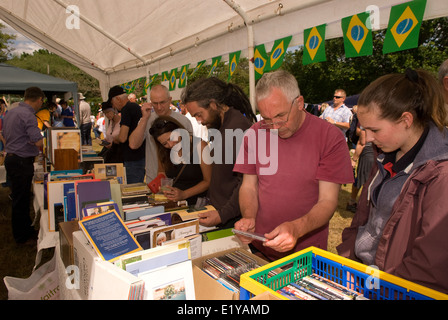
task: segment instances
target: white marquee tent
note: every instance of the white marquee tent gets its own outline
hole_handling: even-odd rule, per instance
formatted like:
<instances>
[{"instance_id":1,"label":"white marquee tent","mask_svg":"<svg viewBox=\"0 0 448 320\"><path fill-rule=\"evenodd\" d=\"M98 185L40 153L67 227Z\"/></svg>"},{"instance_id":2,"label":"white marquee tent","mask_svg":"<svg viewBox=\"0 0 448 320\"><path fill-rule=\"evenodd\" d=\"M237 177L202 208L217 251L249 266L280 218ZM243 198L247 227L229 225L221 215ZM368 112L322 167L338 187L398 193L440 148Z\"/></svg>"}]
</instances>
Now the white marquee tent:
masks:
<instances>
[{"instance_id":1,"label":"white marquee tent","mask_svg":"<svg viewBox=\"0 0 448 320\"><path fill-rule=\"evenodd\" d=\"M327 23L326 39L343 37L340 22L342 18L372 9L373 29L383 29L387 27L391 7L409 0L211 0L0 0L0 18L20 33L75 65L99 80L103 99L106 100L109 87L172 69L188 64L194 68L198 62L206 59L208 65L213 57L222 56L222 61L226 61L229 53L242 49L242 56L252 58L254 45L265 44L268 52L276 39L292 35L290 47L303 44L303 30ZM448 0L427 0L424 20L448 16ZM252 92L255 85L252 63L251 68L250 87Z\"/></svg>"}]
</instances>

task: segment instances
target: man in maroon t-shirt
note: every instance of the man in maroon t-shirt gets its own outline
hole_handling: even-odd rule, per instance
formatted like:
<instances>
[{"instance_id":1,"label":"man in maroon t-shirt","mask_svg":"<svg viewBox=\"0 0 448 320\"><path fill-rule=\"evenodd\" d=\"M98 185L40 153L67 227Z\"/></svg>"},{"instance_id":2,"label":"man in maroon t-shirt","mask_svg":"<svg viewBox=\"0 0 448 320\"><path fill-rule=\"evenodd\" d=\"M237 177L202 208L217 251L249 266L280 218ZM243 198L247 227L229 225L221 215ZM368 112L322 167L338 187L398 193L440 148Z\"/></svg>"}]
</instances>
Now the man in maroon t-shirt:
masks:
<instances>
[{"instance_id":1,"label":"man in maroon t-shirt","mask_svg":"<svg viewBox=\"0 0 448 320\"><path fill-rule=\"evenodd\" d=\"M244 231L249 231L263 234L268 240L263 243L257 240L252 241L252 245L272 261L310 246L327 249L328 223L338 205L338 195L341 184L353 183L353 176L348 147L338 128L317 117L306 113L304 106L304 100L300 93L296 79L285 71L277 71L263 76L258 83L256 89L258 108L263 119L247 131L234 170L244 174L239 196L242 218L235 224L235 228ZM245 243L251 242L252 238L240 237Z\"/></svg>"}]
</instances>

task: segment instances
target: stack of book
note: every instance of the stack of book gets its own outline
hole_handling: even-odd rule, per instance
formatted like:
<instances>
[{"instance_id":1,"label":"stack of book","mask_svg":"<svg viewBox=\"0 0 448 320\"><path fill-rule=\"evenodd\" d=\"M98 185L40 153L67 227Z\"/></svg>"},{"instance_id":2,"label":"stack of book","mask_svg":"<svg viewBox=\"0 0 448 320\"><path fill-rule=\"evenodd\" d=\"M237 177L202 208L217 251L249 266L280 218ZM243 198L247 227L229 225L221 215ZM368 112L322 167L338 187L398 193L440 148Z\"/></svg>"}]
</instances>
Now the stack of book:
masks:
<instances>
[{"instance_id":1,"label":"stack of book","mask_svg":"<svg viewBox=\"0 0 448 320\"><path fill-rule=\"evenodd\" d=\"M335 282L313 273L313 274L304 277L299 280L295 281L276 291L286 297L292 300L369 300L361 294L353 290L347 288Z\"/></svg>"}]
</instances>

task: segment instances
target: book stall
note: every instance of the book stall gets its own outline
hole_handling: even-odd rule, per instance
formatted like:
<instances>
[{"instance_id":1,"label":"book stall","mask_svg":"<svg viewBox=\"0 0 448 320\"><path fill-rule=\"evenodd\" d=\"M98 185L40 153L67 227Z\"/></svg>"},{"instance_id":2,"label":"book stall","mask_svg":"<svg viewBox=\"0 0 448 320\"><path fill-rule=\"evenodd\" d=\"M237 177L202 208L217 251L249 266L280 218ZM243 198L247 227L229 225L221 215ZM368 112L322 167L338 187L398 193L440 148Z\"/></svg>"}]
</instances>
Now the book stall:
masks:
<instances>
[{"instance_id":1,"label":"book stall","mask_svg":"<svg viewBox=\"0 0 448 320\"><path fill-rule=\"evenodd\" d=\"M197 213L215 209L204 201L192 206L185 201L171 202L164 197L157 182L132 184L127 184L123 164L94 163L92 171L86 172L82 169L36 172L43 180L36 179L33 186L35 195L34 204L36 212L40 212L40 227L36 265L41 261L41 250L48 248L55 248L51 266L57 276L41 299L92 300L332 300L405 300L448 299L446 295L317 248L312 247L270 263L251 253L248 247L240 242L234 229L221 230L200 226ZM260 235L249 235L260 241Z\"/></svg>"}]
</instances>

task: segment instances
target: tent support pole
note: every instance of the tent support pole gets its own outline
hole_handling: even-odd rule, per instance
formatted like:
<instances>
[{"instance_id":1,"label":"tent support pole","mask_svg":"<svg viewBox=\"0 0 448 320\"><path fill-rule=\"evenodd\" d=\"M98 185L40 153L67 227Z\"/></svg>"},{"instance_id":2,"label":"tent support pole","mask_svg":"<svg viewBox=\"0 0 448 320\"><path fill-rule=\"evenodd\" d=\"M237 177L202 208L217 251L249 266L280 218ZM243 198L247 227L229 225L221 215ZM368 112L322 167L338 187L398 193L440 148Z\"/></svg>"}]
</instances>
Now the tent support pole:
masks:
<instances>
[{"instance_id":1,"label":"tent support pole","mask_svg":"<svg viewBox=\"0 0 448 320\"><path fill-rule=\"evenodd\" d=\"M253 61L254 55L254 34L251 20L248 17L246 13L235 0L224 0L225 3L231 7L234 11L238 13L243 20L247 29L248 39L248 48L249 70L249 92L251 105L254 112L256 115L255 82L255 70Z\"/></svg>"}]
</instances>

